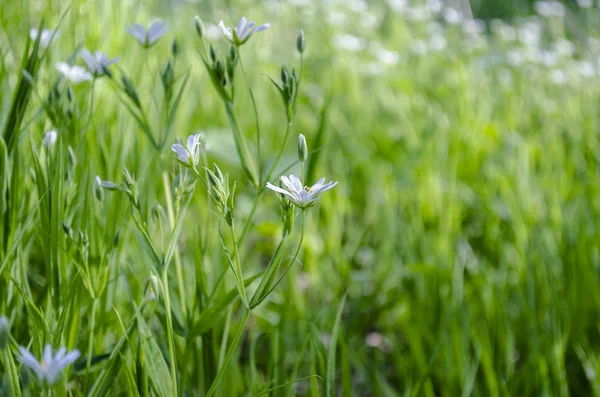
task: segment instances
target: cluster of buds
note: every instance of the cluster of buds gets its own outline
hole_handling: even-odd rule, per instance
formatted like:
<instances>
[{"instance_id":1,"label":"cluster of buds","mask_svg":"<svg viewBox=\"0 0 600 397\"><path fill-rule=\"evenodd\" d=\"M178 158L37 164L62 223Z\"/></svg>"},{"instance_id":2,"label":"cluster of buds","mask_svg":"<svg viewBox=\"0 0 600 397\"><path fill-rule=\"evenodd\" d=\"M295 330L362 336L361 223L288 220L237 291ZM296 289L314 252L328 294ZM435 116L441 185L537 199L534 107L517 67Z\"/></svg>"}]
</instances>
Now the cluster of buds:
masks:
<instances>
[{"instance_id":1,"label":"cluster of buds","mask_svg":"<svg viewBox=\"0 0 600 397\"><path fill-rule=\"evenodd\" d=\"M281 80L280 84L271 79L271 81L275 86L282 98L287 114L288 122L292 119L294 112L297 95L299 87L299 77L294 68L291 73L290 73L285 66L282 66L280 76Z\"/></svg>"},{"instance_id":2,"label":"cluster of buds","mask_svg":"<svg viewBox=\"0 0 600 397\"><path fill-rule=\"evenodd\" d=\"M236 187L235 181L230 189L228 174L224 175L215 163L213 170L206 168L209 178L210 185L209 190L209 194L219 213L225 220L229 226L233 226L234 214L234 195Z\"/></svg>"},{"instance_id":3,"label":"cluster of buds","mask_svg":"<svg viewBox=\"0 0 600 397\"><path fill-rule=\"evenodd\" d=\"M170 102L173 96L173 89L175 82L175 73L174 69L175 61L179 52L179 45L177 40L173 40L171 47L171 52L172 58L170 58L164 68L160 73L161 82L165 93L165 100L168 104Z\"/></svg>"},{"instance_id":4,"label":"cluster of buds","mask_svg":"<svg viewBox=\"0 0 600 397\"><path fill-rule=\"evenodd\" d=\"M238 59L238 55L236 47L232 45L226 57L222 58L219 58L214 47L211 45L209 49L209 60L204 60L207 69L213 84L218 93L225 102L229 103L233 102L234 94L234 89L233 85Z\"/></svg>"}]
</instances>

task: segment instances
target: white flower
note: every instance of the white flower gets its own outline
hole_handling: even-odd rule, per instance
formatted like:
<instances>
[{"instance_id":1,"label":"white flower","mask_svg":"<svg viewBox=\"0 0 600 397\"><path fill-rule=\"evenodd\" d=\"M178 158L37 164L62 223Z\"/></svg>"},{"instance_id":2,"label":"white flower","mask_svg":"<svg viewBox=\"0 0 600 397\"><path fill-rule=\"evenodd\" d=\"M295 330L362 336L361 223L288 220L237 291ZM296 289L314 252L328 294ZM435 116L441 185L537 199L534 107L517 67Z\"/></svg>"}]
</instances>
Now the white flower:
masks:
<instances>
[{"instance_id":1,"label":"white flower","mask_svg":"<svg viewBox=\"0 0 600 397\"><path fill-rule=\"evenodd\" d=\"M61 373L66 367L74 362L80 356L80 352L76 349L67 353L67 349L64 347L58 349L55 355L53 355L51 345L47 344L44 349L42 360L38 361L33 354L23 347L19 345L19 350L21 354L19 358L20 362L34 371L40 381L45 382L52 385L57 379Z\"/></svg>"},{"instance_id":2,"label":"white flower","mask_svg":"<svg viewBox=\"0 0 600 397\"><path fill-rule=\"evenodd\" d=\"M454 25L458 24L462 22L463 18L460 12L457 10L453 8L445 8L443 12L443 16L445 20L448 24Z\"/></svg>"},{"instance_id":3,"label":"white flower","mask_svg":"<svg viewBox=\"0 0 600 397\"><path fill-rule=\"evenodd\" d=\"M593 6L593 0L576 0L579 7L584 8L589 8Z\"/></svg>"},{"instance_id":4,"label":"white flower","mask_svg":"<svg viewBox=\"0 0 600 397\"><path fill-rule=\"evenodd\" d=\"M40 47L43 48L47 48L52 38L58 36L58 31L53 31L45 29L44 28L41 32L40 43ZM30 31L30 37L33 41L37 40L38 36L40 33L38 29L36 28L31 28Z\"/></svg>"},{"instance_id":5,"label":"white flower","mask_svg":"<svg viewBox=\"0 0 600 397\"><path fill-rule=\"evenodd\" d=\"M82 67L77 65L71 66L68 63L60 62L56 64L57 70L69 81L75 84L82 83L80 82L88 81L92 79L92 74Z\"/></svg>"},{"instance_id":6,"label":"white flower","mask_svg":"<svg viewBox=\"0 0 600 397\"><path fill-rule=\"evenodd\" d=\"M536 1L534 4L534 8L537 13L542 16L547 17L565 17L565 8L562 4L557 1Z\"/></svg>"},{"instance_id":7,"label":"white flower","mask_svg":"<svg viewBox=\"0 0 600 397\"><path fill-rule=\"evenodd\" d=\"M140 44L146 48L150 47L158 41L161 37L167 33L169 29L163 21L157 21L152 24L147 30L140 24L136 23L130 26L126 29Z\"/></svg>"},{"instance_id":8,"label":"white flower","mask_svg":"<svg viewBox=\"0 0 600 397\"><path fill-rule=\"evenodd\" d=\"M194 167L200 162L201 146L202 146L201 142L202 134L196 134L188 136L185 147L178 143L172 145L171 149L174 153L173 157L183 165L187 167Z\"/></svg>"},{"instance_id":9,"label":"white flower","mask_svg":"<svg viewBox=\"0 0 600 397\"><path fill-rule=\"evenodd\" d=\"M237 27L233 27L233 28L225 26L224 22L221 20L218 25L223 35L228 41L237 46L241 45L248 41L253 34L261 31L265 30L270 27L270 23L266 23L255 27L255 22L249 21L244 17L242 17L239 22Z\"/></svg>"},{"instance_id":10,"label":"white flower","mask_svg":"<svg viewBox=\"0 0 600 397\"><path fill-rule=\"evenodd\" d=\"M53 147L57 140L57 134L56 130L51 130L46 133L43 140L43 144L47 151Z\"/></svg>"},{"instance_id":11,"label":"white flower","mask_svg":"<svg viewBox=\"0 0 600 397\"><path fill-rule=\"evenodd\" d=\"M120 57L109 59L108 55L104 54L99 51L97 51L92 55L90 51L85 48L81 53L82 57L86 63L91 73L96 76L101 76L108 72L108 67L117 61Z\"/></svg>"},{"instance_id":12,"label":"white flower","mask_svg":"<svg viewBox=\"0 0 600 397\"><path fill-rule=\"evenodd\" d=\"M350 51L354 51L354 52L363 50L365 47L365 42L362 38L349 34L341 34L333 37L333 43L335 47L345 50Z\"/></svg>"},{"instance_id":13,"label":"white flower","mask_svg":"<svg viewBox=\"0 0 600 397\"><path fill-rule=\"evenodd\" d=\"M302 209L309 208L315 204L323 193L337 185L337 182L332 181L325 183L325 178L321 178L317 183L310 187L303 186L300 178L296 175L293 174L288 177L284 176L280 178L284 188L279 187L267 182L266 187L287 197L295 205Z\"/></svg>"}]
</instances>

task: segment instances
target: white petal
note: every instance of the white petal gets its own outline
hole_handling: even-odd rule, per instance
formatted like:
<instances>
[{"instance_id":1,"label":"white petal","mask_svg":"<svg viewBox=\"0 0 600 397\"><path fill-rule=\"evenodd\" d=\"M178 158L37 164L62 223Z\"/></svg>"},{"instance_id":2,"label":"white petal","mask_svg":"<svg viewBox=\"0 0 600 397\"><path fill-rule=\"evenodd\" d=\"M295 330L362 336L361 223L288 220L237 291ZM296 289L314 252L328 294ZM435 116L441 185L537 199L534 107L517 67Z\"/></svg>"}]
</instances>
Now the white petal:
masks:
<instances>
[{"instance_id":1,"label":"white petal","mask_svg":"<svg viewBox=\"0 0 600 397\"><path fill-rule=\"evenodd\" d=\"M230 28L226 27L223 21L220 21L218 25L219 29L220 27L221 32L225 38L229 41L233 43L233 35Z\"/></svg>"},{"instance_id":2,"label":"white petal","mask_svg":"<svg viewBox=\"0 0 600 397\"><path fill-rule=\"evenodd\" d=\"M188 162L189 156L187 151L182 145L178 144L174 144L171 146L171 150L177 154L178 159L184 162Z\"/></svg>"},{"instance_id":3,"label":"white petal","mask_svg":"<svg viewBox=\"0 0 600 397\"><path fill-rule=\"evenodd\" d=\"M145 45L146 41L146 32L144 28L144 27L137 23L126 28L126 31L130 34L143 45Z\"/></svg>"},{"instance_id":4,"label":"white petal","mask_svg":"<svg viewBox=\"0 0 600 397\"><path fill-rule=\"evenodd\" d=\"M239 21L236 31L237 31L238 36L241 35L245 28L247 23L247 21L246 17L243 16Z\"/></svg>"},{"instance_id":5,"label":"white petal","mask_svg":"<svg viewBox=\"0 0 600 397\"><path fill-rule=\"evenodd\" d=\"M81 56L84 60L88 66L90 70L94 71L96 67L95 64L95 59L93 55L91 54L89 50L85 49L81 51Z\"/></svg>"},{"instance_id":6,"label":"white petal","mask_svg":"<svg viewBox=\"0 0 600 397\"><path fill-rule=\"evenodd\" d=\"M149 44L152 44L169 31L169 27L162 21L159 21L152 24L148 31L148 38Z\"/></svg>"},{"instance_id":7,"label":"white petal","mask_svg":"<svg viewBox=\"0 0 600 397\"><path fill-rule=\"evenodd\" d=\"M304 190L302 182L298 176L294 174L293 174L291 175L290 176L290 181L292 182L292 186L296 189L295 190L301 191L299 190Z\"/></svg>"},{"instance_id":8,"label":"white petal","mask_svg":"<svg viewBox=\"0 0 600 397\"><path fill-rule=\"evenodd\" d=\"M267 29L270 27L270 23L267 23L260 25L256 27L252 30L252 33L255 33L266 30Z\"/></svg>"}]
</instances>

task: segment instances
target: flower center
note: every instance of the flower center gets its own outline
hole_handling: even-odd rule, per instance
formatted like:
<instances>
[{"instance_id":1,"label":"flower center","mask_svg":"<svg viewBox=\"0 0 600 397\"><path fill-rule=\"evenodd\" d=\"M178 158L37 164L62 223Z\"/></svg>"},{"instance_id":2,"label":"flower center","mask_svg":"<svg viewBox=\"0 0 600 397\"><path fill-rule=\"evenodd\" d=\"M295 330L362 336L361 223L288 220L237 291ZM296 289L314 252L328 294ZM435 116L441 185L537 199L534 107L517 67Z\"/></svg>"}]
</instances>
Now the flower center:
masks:
<instances>
[{"instance_id":1,"label":"flower center","mask_svg":"<svg viewBox=\"0 0 600 397\"><path fill-rule=\"evenodd\" d=\"M49 364L44 361L43 360L40 364L40 368L42 372L44 372L48 366L48 365Z\"/></svg>"}]
</instances>

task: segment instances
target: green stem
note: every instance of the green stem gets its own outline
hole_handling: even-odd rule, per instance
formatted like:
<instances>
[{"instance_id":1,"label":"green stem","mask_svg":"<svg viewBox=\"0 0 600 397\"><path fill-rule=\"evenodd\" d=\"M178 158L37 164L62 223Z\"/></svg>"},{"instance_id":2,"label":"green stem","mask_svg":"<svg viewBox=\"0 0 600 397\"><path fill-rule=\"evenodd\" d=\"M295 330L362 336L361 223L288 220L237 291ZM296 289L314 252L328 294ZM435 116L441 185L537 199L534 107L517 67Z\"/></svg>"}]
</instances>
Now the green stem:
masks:
<instances>
[{"instance_id":1,"label":"green stem","mask_svg":"<svg viewBox=\"0 0 600 397\"><path fill-rule=\"evenodd\" d=\"M243 64L242 59L240 55L238 55L243 76L249 92L255 115L257 133L256 131L256 135L257 156L258 160L258 168L259 184L263 184L261 183L260 178L262 174L261 169L261 148L260 129L259 116L254 95L249 83Z\"/></svg>"},{"instance_id":2,"label":"green stem","mask_svg":"<svg viewBox=\"0 0 600 397\"><path fill-rule=\"evenodd\" d=\"M242 134L238 123L234 113L232 102L226 102L226 111L230 125L232 129L236 146L242 167L250 180L255 187L258 187L260 183L255 166L245 140L245 138Z\"/></svg>"},{"instance_id":3,"label":"green stem","mask_svg":"<svg viewBox=\"0 0 600 397\"><path fill-rule=\"evenodd\" d=\"M258 203L265 191L265 187L261 184L253 203L250 213L246 221L241 235L240 235L239 241L240 246L252 224L253 217L256 211ZM285 134L284 139L277 156L275 161L272 165L264 181L269 181L279 162L281 158L285 148L290 132L292 128L292 122L290 121L287 125Z\"/></svg>"},{"instance_id":4,"label":"green stem","mask_svg":"<svg viewBox=\"0 0 600 397\"><path fill-rule=\"evenodd\" d=\"M244 315L240 324L229 347L228 351L216 377L211 386L206 396L206 397L210 397L214 394L224 375L230 361L241 340L246 325L251 311L244 308Z\"/></svg>"},{"instance_id":5,"label":"green stem","mask_svg":"<svg viewBox=\"0 0 600 397\"><path fill-rule=\"evenodd\" d=\"M5 371L7 371L9 376L7 379L7 387L8 395L11 395L15 397L21 397L21 392L18 377L17 369L12 356L8 347L4 348L0 348L1 361L2 361Z\"/></svg>"},{"instance_id":6,"label":"green stem","mask_svg":"<svg viewBox=\"0 0 600 397\"><path fill-rule=\"evenodd\" d=\"M178 396L177 377L175 357L174 338L171 314L171 306L168 282L168 267L165 265L162 274L162 278L163 290L165 298L165 306L166 314L168 347L169 351L170 363L170 369L172 381L172 395L176 397Z\"/></svg>"},{"instance_id":7,"label":"green stem","mask_svg":"<svg viewBox=\"0 0 600 397\"><path fill-rule=\"evenodd\" d=\"M185 296L182 267L180 257L177 250L175 250L175 263L176 273L178 284L179 294L181 305L182 310L185 315L187 310L187 305ZM167 205L167 211L171 228L171 230L174 230L176 226L174 210L174 207L172 199L169 188L169 182L167 173L163 171L163 180L165 192L165 196ZM164 266L169 266L166 262Z\"/></svg>"},{"instance_id":8,"label":"green stem","mask_svg":"<svg viewBox=\"0 0 600 397\"><path fill-rule=\"evenodd\" d=\"M92 316L91 321L90 336L88 344L88 351L86 363L86 374L85 383L87 383L90 374L91 364L93 353L94 338L95 326L95 320L97 308L97 299L94 299L92 306Z\"/></svg>"},{"instance_id":9,"label":"green stem","mask_svg":"<svg viewBox=\"0 0 600 397\"><path fill-rule=\"evenodd\" d=\"M239 287L242 300L243 304L246 309L248 308L248 302L244 280L243 274L240 261L239 256L238 244L236 240L235 231L233 225L230 228L233 245L233 249L235 268L235 275L238 280Z\"/></svg>"}]
</instances>

